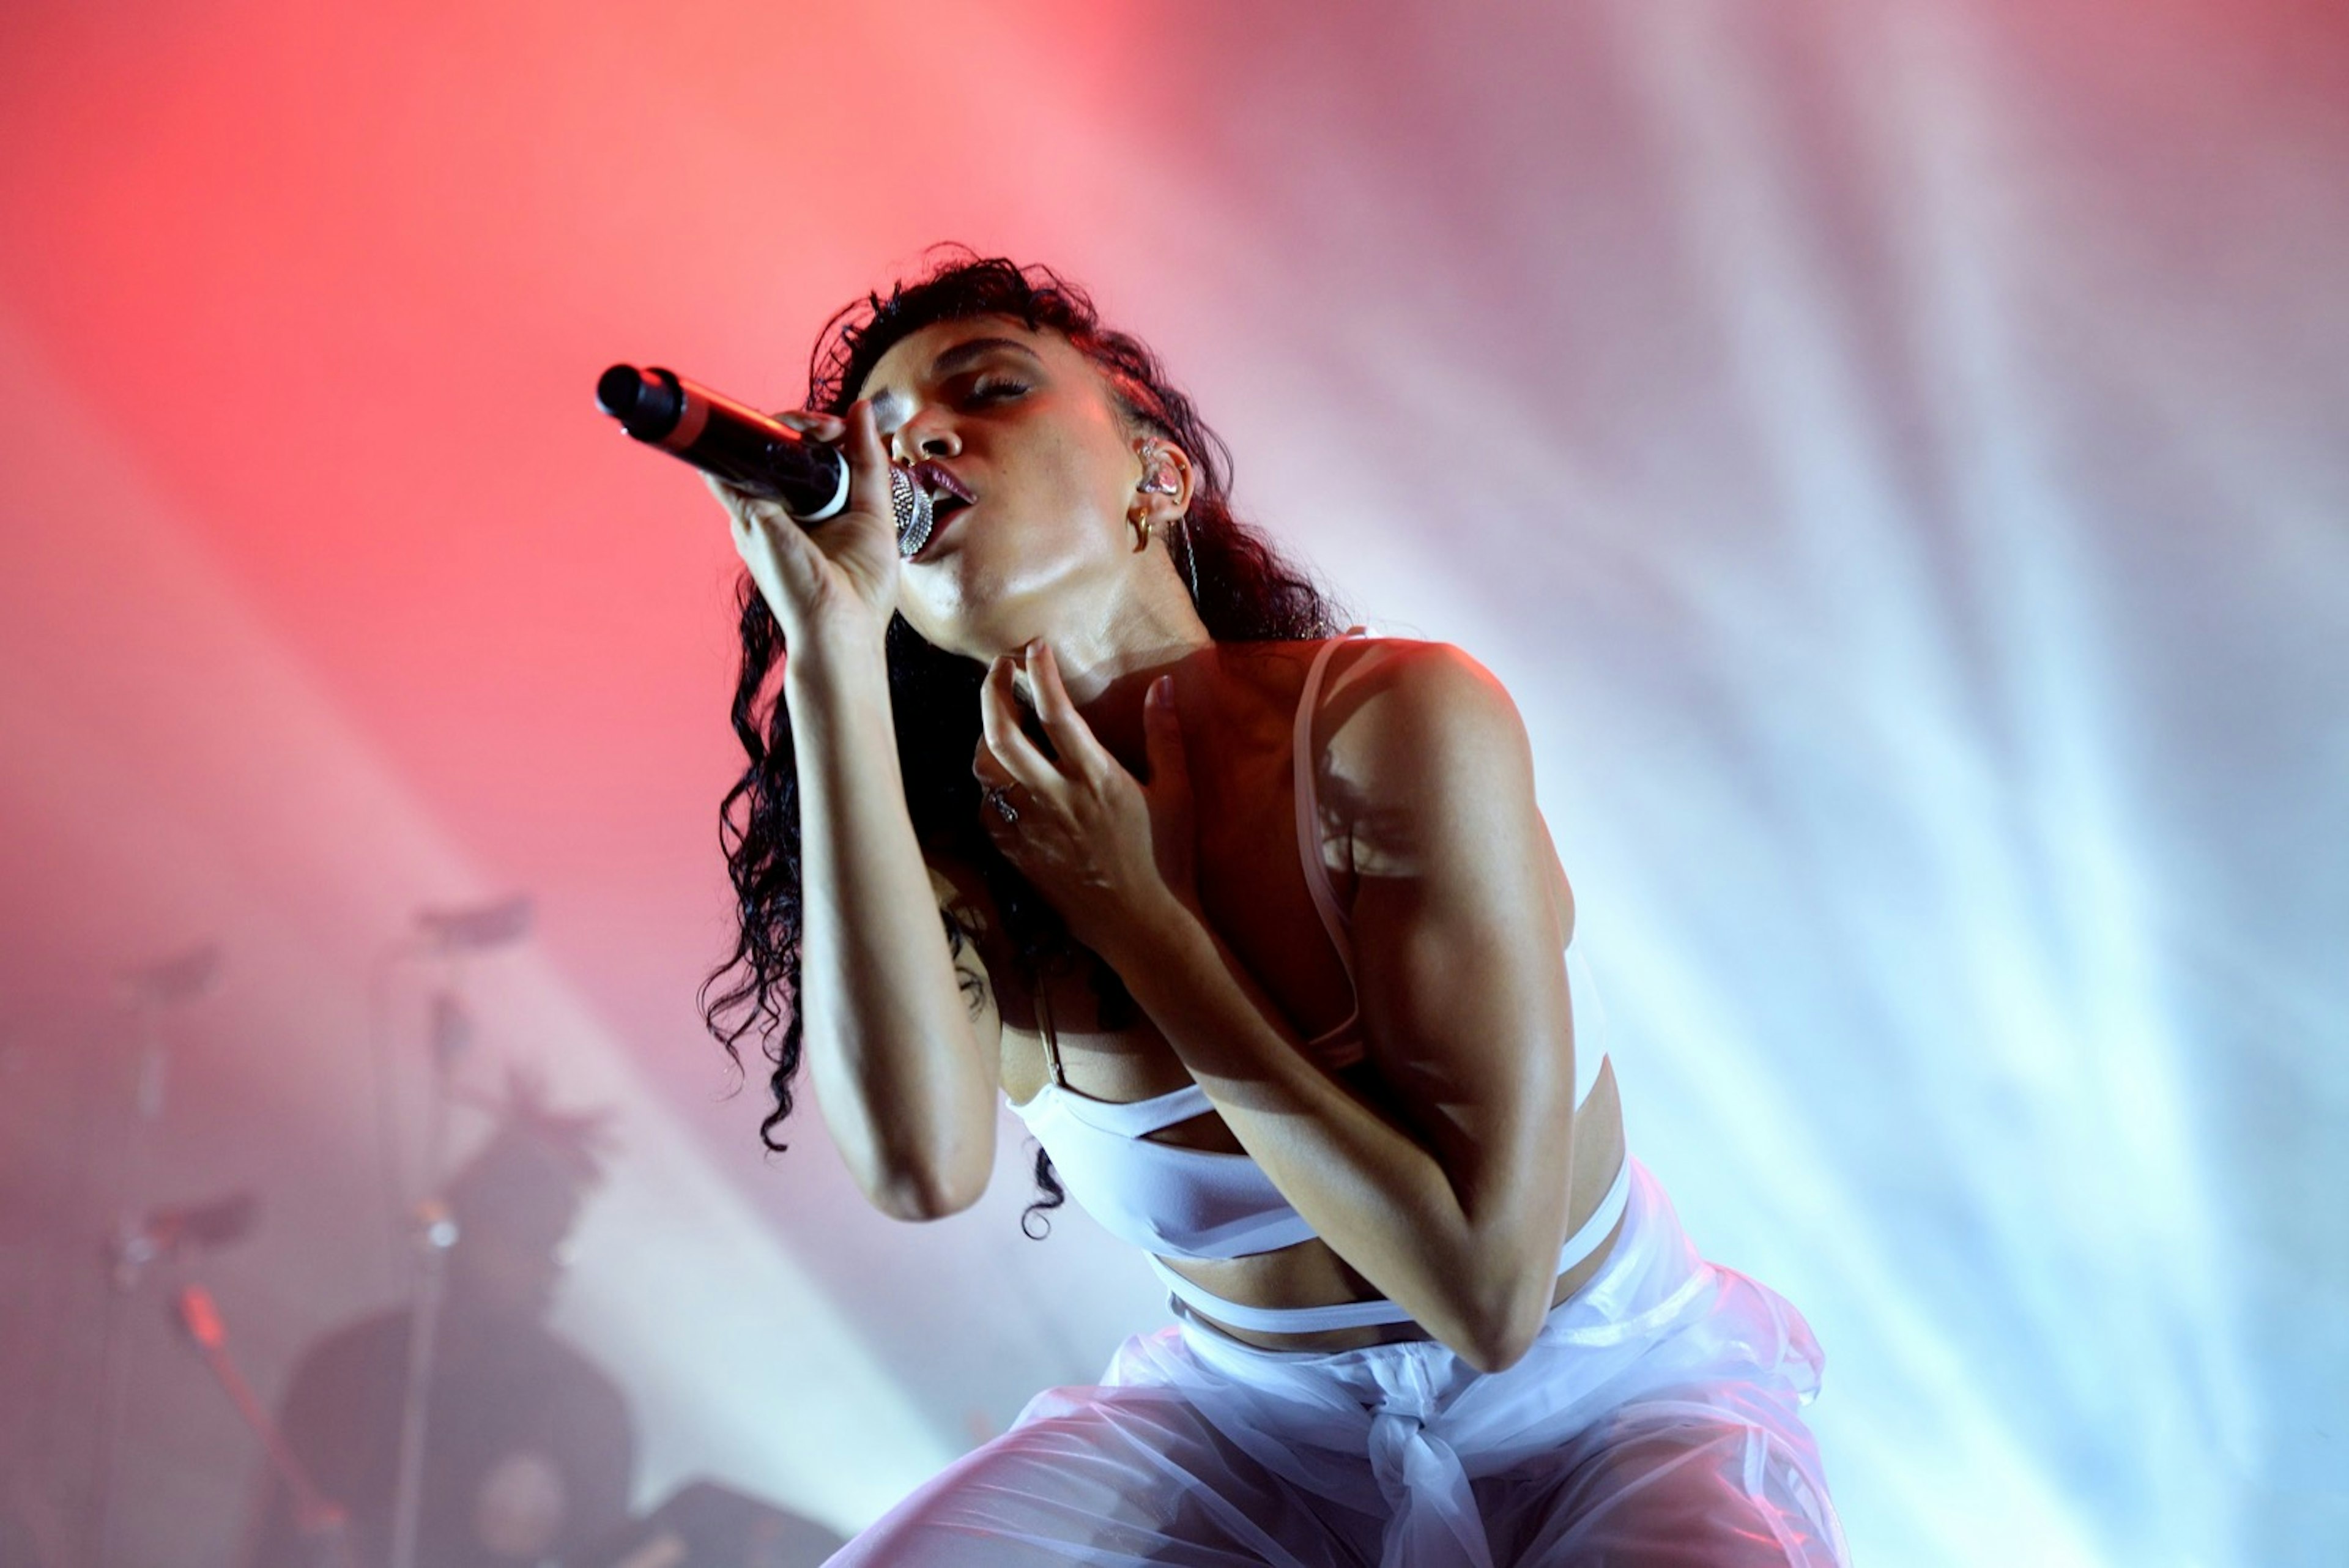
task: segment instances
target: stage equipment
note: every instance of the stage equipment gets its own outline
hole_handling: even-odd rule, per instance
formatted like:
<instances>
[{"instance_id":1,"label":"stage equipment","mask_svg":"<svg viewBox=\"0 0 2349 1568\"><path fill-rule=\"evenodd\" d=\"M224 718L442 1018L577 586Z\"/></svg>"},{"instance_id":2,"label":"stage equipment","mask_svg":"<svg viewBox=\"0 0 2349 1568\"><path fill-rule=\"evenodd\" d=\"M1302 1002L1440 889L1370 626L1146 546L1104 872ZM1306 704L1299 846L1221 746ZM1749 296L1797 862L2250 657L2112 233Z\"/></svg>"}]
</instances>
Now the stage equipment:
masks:
<instances>
[{"instance_id":1,"label":"stage equipment","mask_svg":"<svg viewBox=\"0 0 2349 1568\"><path fill-rule=\"evenodd\" d=\"M447 1283L448 1255L460 1239L456 1220L441 1196L449 1112L455 1096L455 1074L475 1038L472 1019L457 983L463 958L518 942L531 928L533 906L528 895L516 895L492 904L419 912L415 922L423 940L420 956L440 959L447 965L446 977L431 997L429 1042L431 1069L424 1150L425 1198L411 1211L416 1274L402 1395L390 1537L390 1568L416 1568L423 1477L430 1424L429 1390Z\"/></svg>"},{"instance_id":2,"label":"stage equipment","mask_svg":"<svg viewBox=\"0 0 2349 1568\"><path fill-rule=\"evenodd\" d=\"M110 1239L108 1252L110 1276L117 1291L134 1291L147 1266L179 1256L183 1251L215 1251L243 1239L254 1230L261 1208L255 1194L241 1190L204 1203L151 1210L132 1222L127 1215Z\"/></svg>"},{"instance_id":3,"label":"stage equipment","mask_svg":"<svg viewBox=\"0 0 2349 1568\"><path fill-rule=\"evenodd\" d=\"M119 988L126 1002L135 1006L169 1006L194 999L207 992L217 981L223 959L218 943L205 942L181 953L125 972L119 978Z\"/></svg>"},{"instance_id":4,"label":"stage equipment","mask_svg":"<svg viewBox=\"0 0 2349 1568\"><path fill-rule=\"evenodd\" d=\"M401 1415L397 1452L390 1546L390 1568L416 1568L424 1466L430 1416L429 1391L437 1348L439 1324L446 1298L448 1254L459 1239L458 1225L447 1206L436 1198L417 1206L415 1237L419 1264L403 1375ZM444 1090L437 1097L446 1105Z\"/></svg>"},{"instance_id":5,"label":"stage equipment","mask_svg":"<svg viewBox=\"0 0 2349 1568\"><path fill-rule=\"evenodd\" d=\"M533 922L533 906L529 895L515 895L489 904L446 909L425 909L417 914L415 924L429 953L439 955L481 951L508 945L527 935Z\"/></svg>"},{"instance_id":6,"label":"stage equipment","mask_svg":"<svg viewBox=\"0 0 2349 1568\"><path fill-rule=\"evenodd\" d=\"M391 1568L415 1568L421 1501L423 1469L429 1422L429 1388L441 1310L445 1301L448 1254L459 1238L455 1219L438 1193L445 1157L446 1127L457 1066L473 1042L471 1016L451 983L432 996L429 1041L433 1075L427 1128L426 1172L435 1192L414 1208L412 1234L418 1266L402 1393L390 1543ZM439 950L451 956L492 945L495 942L444 940ZM475 913L475 929L503 929ZM515 940L522 929L518 926L494 941ZM519 905L527 919L527 900L512 900L504 909Z\"/></svg>"},{"instance_id":7,"label":"stage equipment","mask_svg":"<svg viewBox=\"0 0 2349 1568\"><path fill-rule=\"evenodd\" d=\"M128 1266L129 1251L151 1218L145 1213L151 1142L166 1106L171 1054L164 1014L206 994L217 983L223 962L219 944L208 942L125 972L118 978L117 992L136 1021L136 1064L130 1105L118 1159L117 1218L106 1249L110 1284L100 1332L100 1403L88 1517L87 1562L94 1568L111 1568L116 1552L113 1497L119 1480L120 1438L133 1380L131 1349L124 1331L125 1305L140 1282L142 1266Z\"/></svg>"},{"instance_id":8,"label":"stage equipment","mask_svg":"<svg viewBox=\"0 0 2349 1568\"><path fill-rule=\"evenodd\" d=\"M323 1568L357 1568L345 1510L321 1494L229 1352L224 1323L212 1297L202 1285L190 1283L178 1292L173 1303L176 1319L263 1448L271 1465L292 1498L296 1528L311 1549L305 1555Z\"/></svg>"},{"instance_id":9,"label":"stage equipment","mask_svg":"<svg viewBox=\"0 0 2349 1568\"><path fill-rule=\"evenodd\" d=\"M664 369L613 365L597 379L596 405L638 441L657 446L751 494L780 502L802 524L826 521L845 510L849 489L848 465L838 450L813 441L769 416ZM903 468L891 466L891 502L901 558L912 559L928 540L934 523L931 498Z\"/></svg>"}]
</instances>

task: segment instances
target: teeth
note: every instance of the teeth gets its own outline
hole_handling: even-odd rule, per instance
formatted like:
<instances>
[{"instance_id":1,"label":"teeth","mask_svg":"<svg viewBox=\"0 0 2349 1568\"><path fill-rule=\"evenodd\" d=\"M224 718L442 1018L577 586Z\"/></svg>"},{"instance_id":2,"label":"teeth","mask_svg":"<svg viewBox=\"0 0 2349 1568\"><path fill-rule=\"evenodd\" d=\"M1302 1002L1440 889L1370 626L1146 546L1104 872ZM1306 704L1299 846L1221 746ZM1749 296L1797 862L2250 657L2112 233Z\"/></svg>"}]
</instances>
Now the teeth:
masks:
<instances>
[{"instance_id":1,"label":"teeth","mask_svg":"<svg viewBox=\"0 0 2349 1568\"><path fill-rule=\"evenodd\" d=\"M971 504L970 500L955 482L939 471L933 470L926 476L926 482L923 487L936 506Z\"/></svg>"}]
</instances>

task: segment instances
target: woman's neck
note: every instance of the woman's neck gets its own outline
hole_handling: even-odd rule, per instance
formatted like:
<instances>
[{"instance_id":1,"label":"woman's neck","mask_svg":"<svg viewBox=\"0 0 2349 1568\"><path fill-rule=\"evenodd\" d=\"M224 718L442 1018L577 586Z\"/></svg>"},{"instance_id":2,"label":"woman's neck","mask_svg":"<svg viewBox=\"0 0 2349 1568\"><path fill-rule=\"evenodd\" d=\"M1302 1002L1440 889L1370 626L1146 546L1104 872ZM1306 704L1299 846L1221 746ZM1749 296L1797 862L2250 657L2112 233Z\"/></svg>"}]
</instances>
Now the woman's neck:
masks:
<instances>
[{"instance_id":1,"label":"woman's neck","mask_svg":"<svg viewBox=\"0 0 2349 1568\"><path fill-rule=\"evenodd\" d=\"M1151 681L1213 648L1213 640L1185 597L1178 607L1127 605L1122 613L1057 628L1046 635L1070 697L1102 744L1133 771L1143 773L1145 752L1143 723L1143 701Z\"/></svg>"}]
</instances>

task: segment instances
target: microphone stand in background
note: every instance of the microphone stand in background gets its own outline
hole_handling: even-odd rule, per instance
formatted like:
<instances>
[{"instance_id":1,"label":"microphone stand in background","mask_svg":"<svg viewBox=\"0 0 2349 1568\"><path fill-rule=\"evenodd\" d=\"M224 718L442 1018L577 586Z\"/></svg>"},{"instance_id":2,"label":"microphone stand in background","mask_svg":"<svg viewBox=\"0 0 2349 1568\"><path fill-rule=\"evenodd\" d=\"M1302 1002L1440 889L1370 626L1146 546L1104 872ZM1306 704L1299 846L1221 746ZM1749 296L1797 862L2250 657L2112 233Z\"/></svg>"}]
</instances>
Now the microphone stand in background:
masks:
<instances>
[{"instance_id":1,"label":"microphone stand in background","mask_svg":"<svg viewBox=\"0 0 2349 1568\"><path fill-rule=\"evenodd\" d=\"M495 904L462 909L422 911L417 920L423 956L444 960L448 967L432 998L429 1043L431 1076L427 1108L424 1168L429 1196L414 1211L417 1268L405 1365L391 1526L389 1568L416 1568L422 1501L422 1479L429 1429L431 1381L447 1290L448 1257L460 1238L457 1223L441 1195L449 1113L454 1100L456 1070L471 1045L474 1029L460 987L460 961L464 956L510 945L527 934L533 914L529 898L520 896Z\"/></svg>"},{"instance_id":2,"label":"microphone stand in background","mask_svg":"<svg viewBox=\"0 0 2349 1568\"><path fill-rule=\"evenodd\" d=\"M149 1256L137 1244L149 1232L152 1219L144 1213L153 1137L165 1112L171 1062L170 1042L164 1024L166 1014L211 991L222 967L221 949L209 941L181 954L132 971L122 978L120 993L134 1015L136 1033L135 1079L118 1162L118 1221L107 1247L109 1285L100 1329L100 1397L88 1512L87 1561L92 1568L111 1568L117 1544L114 1498L119 1483L121 1433L128 1412L133 1363L125 1314L129 1299L139 1288Z\"/></svg>"},{"instance_id":3,"label":"microphone stand in background","mask_svg":"<svg viewBox=\"0 0 2349 1568\"><path fill-rule=\"evenodd\" d=\"M416 1568L424 1456L429 1431L431 1376L436 1364L440 1322L446 1297L448 1256L459 1239L457 1222L438 1191L444 1160L445 1131L456 1065L471 1043L471 1017L453 990L442 990L433 997L431 1033L432 1089L428 1105L426 1169L436 1191L415 1210L416 1273L404 1366L390 1539L390 1568Z\"/></svg>"}]
</instances>

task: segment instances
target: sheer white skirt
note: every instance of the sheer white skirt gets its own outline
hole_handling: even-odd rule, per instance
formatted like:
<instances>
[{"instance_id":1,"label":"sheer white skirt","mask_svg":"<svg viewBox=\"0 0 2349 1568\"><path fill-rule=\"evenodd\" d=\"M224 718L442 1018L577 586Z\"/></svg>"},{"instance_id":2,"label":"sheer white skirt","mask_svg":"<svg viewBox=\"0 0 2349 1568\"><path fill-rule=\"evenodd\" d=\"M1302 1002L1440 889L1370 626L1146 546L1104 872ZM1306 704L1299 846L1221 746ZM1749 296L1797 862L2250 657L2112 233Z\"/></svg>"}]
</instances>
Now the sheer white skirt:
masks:
<instances>
[{"instance_id":1,"label":"sheer white skirt","mask_svg":"<svg viewBox=\"0 0 2349 1568\"><path fill-rule=\"evenodd\" d=\"M1553 1310L1531 1352L1505 1372L1481 1376L1438 1343L1419 1341L1329 1354L1254 1350L1192 1321L1126 1341L1099 1386L1050 1389L1031 1401L1014 1428L936 1476L831 1560L833 1566L1039 1564L1429 1568L1569 1564L1626 1568L1843 1565L1847 1561L1814 1443L1798 1411L1816 1393L1823 1358L1801 1315L1768 1288L1699 1258L1658 1184L1635 1166L1631 1199L1614 1254L1584 1289Z\"/></svg>"}]
</instances>

